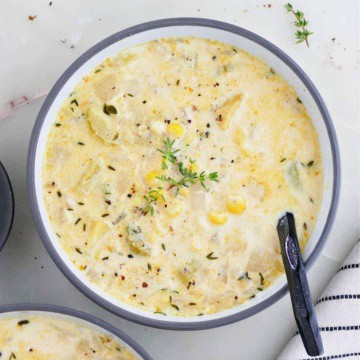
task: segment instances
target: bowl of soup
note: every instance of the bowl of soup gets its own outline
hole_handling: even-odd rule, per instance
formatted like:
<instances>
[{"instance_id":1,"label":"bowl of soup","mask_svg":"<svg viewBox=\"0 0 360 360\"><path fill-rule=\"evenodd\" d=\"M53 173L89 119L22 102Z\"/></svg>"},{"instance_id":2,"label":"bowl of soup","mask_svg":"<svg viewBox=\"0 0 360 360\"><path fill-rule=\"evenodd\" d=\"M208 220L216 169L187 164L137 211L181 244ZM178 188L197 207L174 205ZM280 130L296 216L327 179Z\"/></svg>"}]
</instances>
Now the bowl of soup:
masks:
<instances>
[{"instance_id":1,"label":"bowl of soup","mask_svg":"<svg viewBox=\"0 0 360 360\"><path fill-rule=\"evenodd\" d=\"M7 359L37 359L41 360L72 359L104 359L111 360L116 359L129 360L152 359L136 342L111 325L97 318L79 311L58 306L37 304L0 305L0 356Z\"/></svg>"},{"instance_id":2,"label":"bowl of soup","mask_svg":"<svg viewBox=\"0 0 360 360\"><path fill-rule=\"evenodd\" d=\"M286 210L294 213L301 247L307 269L314 262L324 244L335 214L339 189L339 157L336 136L328 111L315 86L294 61L268 41L244 29L225 23L205 19L179 18L146 23L114 34L93 47L70 66L54 86L41 109L34 128L29 148L28 171L30 202L39 233L49 253L61 270L76 287L99 305L126 319L146 325L170 329L201 329L219 326L243 319L264 309L282 297L287 289L276 230L277 221Z\"/></svg>"}]
</instances>

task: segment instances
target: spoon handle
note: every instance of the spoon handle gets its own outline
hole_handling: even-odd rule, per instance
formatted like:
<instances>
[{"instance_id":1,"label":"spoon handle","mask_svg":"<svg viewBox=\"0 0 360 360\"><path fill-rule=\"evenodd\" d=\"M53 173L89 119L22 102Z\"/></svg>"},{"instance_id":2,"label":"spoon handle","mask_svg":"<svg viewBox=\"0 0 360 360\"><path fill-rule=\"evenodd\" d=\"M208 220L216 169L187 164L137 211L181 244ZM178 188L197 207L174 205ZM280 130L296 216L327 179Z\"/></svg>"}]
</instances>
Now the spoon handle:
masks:
<instances>
[{"instance_id":1,"label":"spoon handle","mask_svg":"<svg viewBox=\"0 0 360 360\"><path fill-rule=\"evenodd\" d=\"M287 213L279 220L277 228L281 248L282 256L286 273L294 314L299 331L304 345L309 356L317 356L323 354L323 345L314 308L312 304L310 291L302 258L296 232L294 215L291 213Z\"/></svg>"}]
</instances>

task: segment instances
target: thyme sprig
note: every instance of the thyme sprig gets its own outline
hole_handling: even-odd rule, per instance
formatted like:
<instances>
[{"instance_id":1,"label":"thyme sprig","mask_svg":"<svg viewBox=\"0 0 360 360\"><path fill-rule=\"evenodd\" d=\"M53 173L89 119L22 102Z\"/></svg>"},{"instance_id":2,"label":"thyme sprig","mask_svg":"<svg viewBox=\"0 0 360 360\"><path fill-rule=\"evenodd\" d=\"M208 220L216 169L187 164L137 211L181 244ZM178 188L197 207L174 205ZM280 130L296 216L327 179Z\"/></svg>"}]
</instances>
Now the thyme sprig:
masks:
<instances>
[{"instance_id":1,"label":"thyme sprig","mask_svg":"<svg viewBox=\"0 0 360 360\"><path fill-rule=\"evenodd\" d=\"M288 3L284 6L287 11L292 13L296 18L294 25L300 29L295 32L295 36L297 40L296 43L300 43L305 42L307 46L309 48L309 44L308 39L309 35L313 34L313 32L311 32L305 27L307 26L309 22L304 18L304 13L300 11L299 10L295 11L290 3Z\"/></svg>"},{"instance_id":2,"label":"thyme sprig","mask_svg":"<svg viewBox=\"0 0 360 360\"><path fill-rule=\"evenodd\" d=\"M182 161L178 162L177 156L176 154L181 150L173 148L175 141L168 138L163 142L166 148L162 149L157 149L162 155L162 169L167 170L171 164L177 167L178 171L182 175L180 179L175 179L166 174L161 176L155 177L167 185L166 191L176 188L176 195L178 195L181 187L188 187L197 183L200 183L202 187L206 189L205 181L208 180L218 182L218 172L212 172L208 174L203 171L199 173L192 170L192 165L195 164L196 160L189 158L189 163L187 168ZM157 187L157 189L150 189L144 197L146 204L141 210L142 214L145 215L149 213L153 216L155 212L154 207L159 199L166 201L164 195L163 196L164 187Z\"/></svg>"},{"instance_id":3,"label":"thyme sprig","mask_svg":"<svg viewBox=\"0 0 360 360\"><path fill-rule=\"evenodd\" d=\"M162 192L163 192L163 187L157 187L157 189L150 189L147 194L148 195L144 195L144 198L146 202L145 206L142 209L142 214L145 215L150 212L151 215L154 215L155 210L154 209L154 205L158 203L156 202L161 199L165 202L165 198Z\"/></svg>"},{"instance_id":4,"label":"thyme sprig","mask_svg":"<svg viewBox=\"0 0 360 360\"><path fill-rule=\"evenodd\" d=\"M175 154L179 152L180 151L179 149L175 150L172 148L175 142L175 140L172 140L172 141L168 138L164 141L163 142L165 146L165 149L158 149L156 150L163 154L162 157L163 161L162 162L162 168L164 169L168 169L168 162L175 164L177 160Z\"/></svg>"}]
</instances>

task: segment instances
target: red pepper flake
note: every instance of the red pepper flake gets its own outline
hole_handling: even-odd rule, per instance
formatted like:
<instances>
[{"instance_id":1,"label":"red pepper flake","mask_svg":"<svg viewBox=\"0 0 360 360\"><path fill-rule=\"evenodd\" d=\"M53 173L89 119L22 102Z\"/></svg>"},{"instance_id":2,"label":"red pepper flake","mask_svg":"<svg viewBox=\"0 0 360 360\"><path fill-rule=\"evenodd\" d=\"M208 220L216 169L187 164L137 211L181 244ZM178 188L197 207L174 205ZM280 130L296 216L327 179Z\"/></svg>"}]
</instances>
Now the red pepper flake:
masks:
<instances>
[{"instance_id":1,"label":"red pepper flake","mask_svg":"<svg viewBox=\"0 0 360 360\"><path fill-rule=\"evenodd\" d=\"M121 275L121 280L125 281L123 280L125 280L125 276L123 275Z\"/></svg>"},{"instance_id":2,"label":"red pepper flake","mask_svg":"<svg viewBox=\"0 0 360 360\"><path fill-rule=\"evenodd\" d=\"M35 19L36 19L37 16L35 15L30 15L29 14L28 19L32 21Z\"/></svg>"},{"instance_id":3,"label":"red pepper flake","mask_svg":"<svg viewBox=\"0 0 360 360\"><path fill-rule=\"evenodd\" d=\"M145 282L143 282L142 285L143 288L147 288L148 286L149 285Z\"/></svg>"}]
</instances>

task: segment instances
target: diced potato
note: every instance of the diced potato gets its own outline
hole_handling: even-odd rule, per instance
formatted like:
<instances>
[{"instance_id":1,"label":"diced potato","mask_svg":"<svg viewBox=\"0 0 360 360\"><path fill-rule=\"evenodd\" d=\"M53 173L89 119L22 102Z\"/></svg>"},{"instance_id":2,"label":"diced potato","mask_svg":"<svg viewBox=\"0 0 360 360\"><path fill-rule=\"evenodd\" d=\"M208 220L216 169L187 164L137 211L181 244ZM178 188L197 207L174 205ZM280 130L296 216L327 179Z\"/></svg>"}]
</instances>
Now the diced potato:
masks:
<instances>
[{"instance_id":1,"label":"diced potato","mask_svg":"<svg viewBox=\"0 0 360 360\"><path fill-rule=\"evenodd\" d=\"M110 143L110 144L118 142L119 134L116 128L115 123L111 116L107 115L101 110L97 108L91 107L87 112L86 117L88 121L91 128L97 136L101 138L105 143Z\"/></svg>"},{"instance_id":2,"label":"diced potato","mask_svg":"<svg viewBox=\"0 0 360 360\"><path fill-rule=\"evenodd\" d=\"M213 224L217 225L221 225L227 222L228 218L228 216L226 213L210 212L208 215L209 219Z\"/></svg>"},{"instance_id":3,"label":"diced potato","mask_svg":"<svg viewBox=\"0 0 360 360\"><path fill-rule=\"evenodd\" d=\"M171 135L177 137L181 137L183 135L184 131L184 129L182 125L178 123L172 123L167 126L167 132Z\"/></svg>"},{"instance_id":4,"label":"diced potato","mask_svg":"<svg viewBox=\"0 0 360 360\"><path fill-rule=\"evenodd\" d=\"M99 221L94 221L91 226L90 237L91 244L93 244L94 245L103 240L106 235L110 230L109 226L103 222Z\"/></svg>"},{"instance_id":5,"label":"diced potato","mask_svg":"<svg viewBox=\"0 0 360 360\"><path fill-rule=\"evenodd\" d=\"M181 203L173 203L169 205L167 209L168 209L168 212L167 212L170 218L174 218L180 215L183 209L183 207Z\"/></svg>"},{"instance_id":6,"label":"diced potato","mask_svg":"<svg viewBox=\"0 0 360 360\"><path fill-rule=\"evenodd\" d=\"M227 203L227 208L229 212L229 213L234 214L240 215L241 214L245 211L246 207L246 202L245 198L239 197L240 198L236 198L230 199Z\"/></svg>"},{"instance_id":7,"label":"diced potato","mask_svg":"<svg viewBox=\"0 0 360 360\"><path fill-rule=\"evenodd\" d=\"M130 245L130 248L136 253L145 255L149 254L151 249L150 244L146 241L143 233L140 227L131 224L127 226L127 239Z\"/></svg>"},{"instance_id":8,"label":"diced potato","mask_svg":"<svg viewBox=\"0 0 360 360\"><path fill-rule=\"evenodd\" d=\"M243 97L243 95L242 94L238 94L228 100L216 110L217 119L216 117L216 119L221 129L225 130L229 128L231 119L235 113L239 106Z\"/></svg>"},{"instance_id":9,"label":"diced potato","mask_svg":"<svg viewBox=\"0 0 360 360\"><path fill-rule=\"evenodd\" d=\"M151 131L157 135L161 135L161 134L165 133L166 129L166 124L162 122L158 121L153 121L150 123L150 127Z\"/></svg>"},{"instance_id":10,"label":"diced potato","mask_svg":"<svg viewBox=\"0 0 360 360\"><path fill-rule=\"evenodd\" d=\"M245 139L245 135L243 130L240 126L239 128L235 129L233 133L233 139L234 143L241 147L242 146Z\"/></svg>"}]
</instances>

